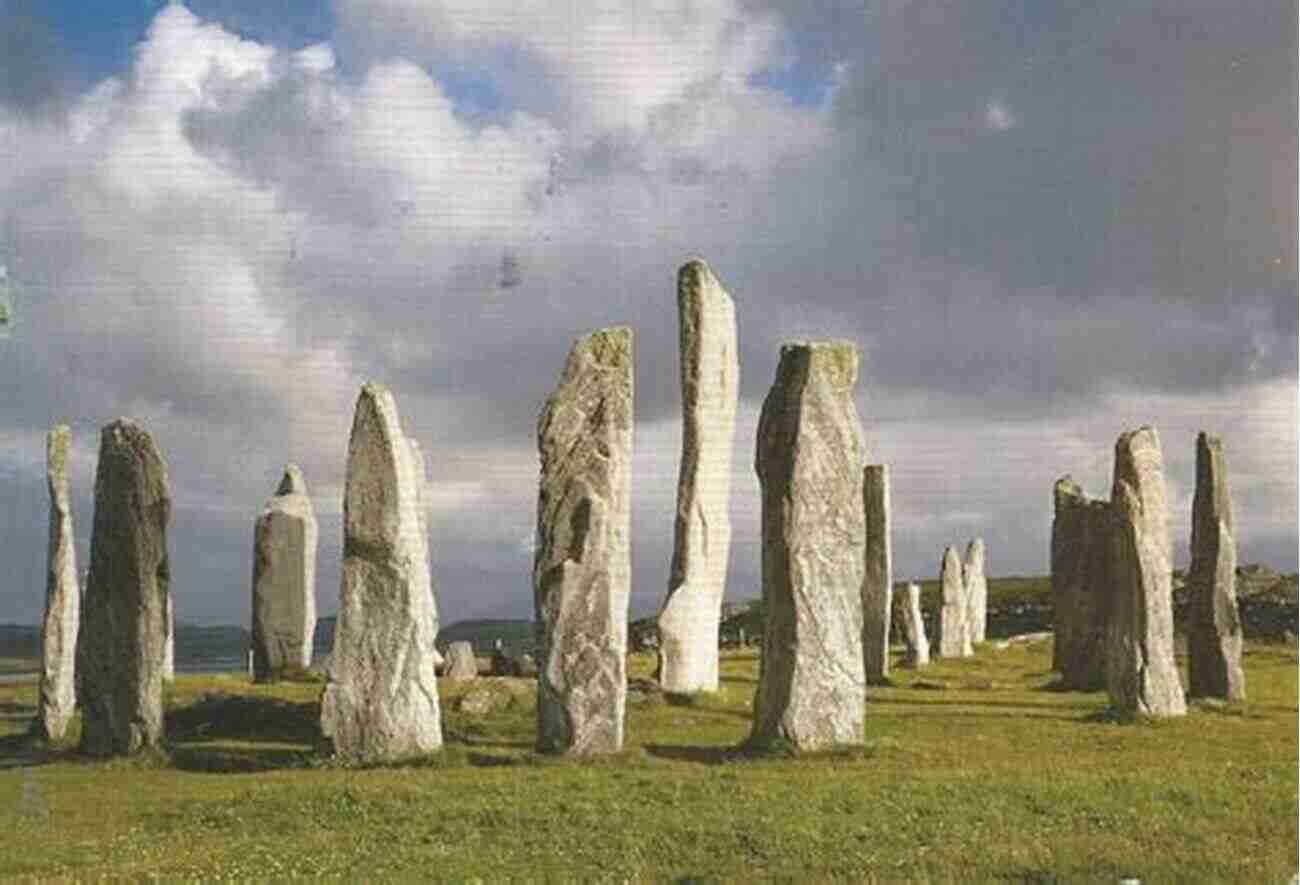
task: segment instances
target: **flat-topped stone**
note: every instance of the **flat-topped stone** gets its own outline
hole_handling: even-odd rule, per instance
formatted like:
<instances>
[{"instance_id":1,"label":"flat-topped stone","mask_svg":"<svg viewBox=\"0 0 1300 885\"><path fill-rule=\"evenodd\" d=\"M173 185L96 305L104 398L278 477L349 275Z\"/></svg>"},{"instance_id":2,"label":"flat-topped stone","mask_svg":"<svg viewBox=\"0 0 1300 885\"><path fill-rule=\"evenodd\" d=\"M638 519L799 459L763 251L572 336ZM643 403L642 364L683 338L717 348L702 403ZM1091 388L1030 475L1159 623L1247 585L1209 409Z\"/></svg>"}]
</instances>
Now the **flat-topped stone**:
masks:
<instances>
[{"instance_id":1,"label":"flat-topped stone","mask_svg":"<svg viewBox=\"0 0 1300 885\"><path fill-rule=\"evenodd\" d=\"M1054 515L1051 539L1051 587L1054 612L1053 669L1060 673L1061 688L1085 691L1096 691L1105 688L1106 613L1110 591L1108 575L1108 542L1110 531L1110 506L1108 501L1088 498L1072 478L1066 474L1054 484Z\"/></svg>"}]
</instances>

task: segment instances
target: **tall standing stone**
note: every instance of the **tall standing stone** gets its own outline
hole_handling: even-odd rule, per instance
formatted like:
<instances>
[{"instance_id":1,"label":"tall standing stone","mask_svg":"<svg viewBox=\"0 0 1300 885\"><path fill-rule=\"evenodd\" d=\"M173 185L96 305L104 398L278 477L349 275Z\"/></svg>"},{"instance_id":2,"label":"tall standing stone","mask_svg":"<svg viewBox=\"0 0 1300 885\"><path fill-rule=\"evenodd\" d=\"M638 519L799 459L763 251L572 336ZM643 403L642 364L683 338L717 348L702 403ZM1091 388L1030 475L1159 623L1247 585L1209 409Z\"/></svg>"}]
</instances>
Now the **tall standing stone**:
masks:
<instances>
[{"instance_id":1,"label":"tall standing stone","mask_svg":"<svg viewBox=\"0 0 1300 885\"><path fill-rule=\"evenodd\" d=\"M166 630L163 663L163 677L165 681L173 681L175 677L175 619L174 598L169 589L165 602L166 610Z\"/></svg>"},{"instance_id":2,"label":"tall standing stone","mask_svg":"<svg viewBox=\"0 0 1300 885\"><path fill-rule=\"evenodd\" d=\"M976 538L968 543L962 568L963 582L967 605L966 616L967 627L972 643L985 641L986 636L987 614L986 548L982 538Z\"/></svg>"},{"instance_id":3,"label":"tall standing stone","mask_svg":"<svg viewBox=\"0 0 1300 885\"><path fill-rule=\"evenodd\" d=\"M1107 574L1110 507L1107 501L1088 498L1068 475L1059 479L1054 485L1054 517L1051 539L1051 587L1054 612L1053 668L1061 675L1060 687L1074 690L1097 691L1106 686L1106 612L1110 590Z\"/></svg>"},{"instance_id":4,"label":"tall standing stone","mask_svg":"<svg viewBox=\"0 0 1300 885\"><path fill-rule=\"evenodd\" d=\"M903 621L907 646L906 663L910 666L919 668L928 665L930 658L930 648L925 628L920 601L921 597L920 587L915 582L909 582L906 589L905 606L903 610Z\"/></svg>"},{"instance_id":5,"label":"tall standing stone","mask_svg":"<svg viewBox=\"0 0 1300 885\"><path fill-rule=\"evenodd\" d=\"M1237 558L1232 508L1221 439L1202 432L1197 436L1196 487L1192 513L1191 562L1188 582L1191 593L1191 622L1188 639L1189 695L1195 697L1209 696L1235 701L1246 700L1245 678L1241 665L1243 633L1236 599L1235 576Z\"/></svg>"},{"instance_id":6,"label":"tall standing stone","mask_svg":"<svg viewBox=\"0 0 1300 885\"><path fill-rule=\"evenodd\" d=\"M57 425L47 434L47 483L50 500L48 532L46 601L41 634L42 662L36 723L40 736L55 741L62 739L76 706L75 680L76 646L80 617L80 593L77 574L74 537L66 468L71 430L65 425Z\"/></svg>"},{"instance_id":7,"label":"tall standing stone","mask_svg":"<svg viewBox=\"0 0 1300 885\"><path fill-rule=\"evenodd\" d=\"M321 729L337 755L367 760L389 760L435 751L443 745L434 662L434 610L427 544L421 510L423 477L412 444L403 434L394 397L382 384L366 383L358 396L349 444L344 501L344 543L339 605L331 658L321 704Z\"/></svg>"},{"instance_id":8,"label":"tall standing stone","mask_svg":"<svg viewBox=\"0 0 1300 885\"><path fill-rule=\"evenodd\" d=\"M318 530L313 508L301 470L297 465L289 464L274 495L269 499L255 523L252 595L253 676L256 681L274 680L290 669L306 670L311 664L312 642L316 621L315 576Z\"/></svg>"},{"instance_id":9,"label":"tall standing stone","mask_svg":"<svg viewBox=\"0 0 1300 885\"><path fill-rule=\"evenodd\" d=\"M755 466L762 486L762 576L765 627L751 741L759 747L783 741L806 750L862 742L865 680L862 657L862 590L866 536L861 477L867 454L853 398L858 366L858 348L850 341L829 340L783 344L774 383L764 402L758 427Z\"/></svg>"},{"instance_id":10,"label":"tall standing stone","mask_svg":"<svg viewBox=\"0 0 1300 885\"><path fill-rule=\"evenodd\" d=\"M77 648L78 700L83 711L80 750L91 755L128 754L159 745L163 739L162 690L170 595L166 531L171 509L166 466L150 434L132 420L119 418L102 429L96 480L90 563Z\"/></svg>"},{"instance_id":11,"label":"tall standing stone","mask_svg":"<svg viewBox=\"0 0 1300 885\"><path fill-rule=\"evenodd\" d=\"M1120 713L1153 716L1185 715L1185 701L1174 656L1170 540L1168 533L1166 497L1160 443L1155 429L1145 427L1121 435L1116 445L1111 505L1112 521L1109 543L1109 572L1112 595L1107 614L1106 639L1107 685L1112 705Z\"/></svg>"},{"instance_id":12,"label":"tall standing stone","mask_svg":"<svg viewBox=\"0 0 1300 885\"><path fill-rule=\"evenodd\" d=\"M668 594L658 619L660 678L664 691L680 693L718 690L718 633L730 543L729 495L739 376L734 305L706 264L698 258L681 267L678 277L680 376L683 412L683 431L675 526L675 539Z\"/></svg>"},{"instance_id":13,"label":"tall standing stone","mask_svg":"<svg viewBox=\"0 0 1300 885\"><path fill-rule=\"evenodd\" d=\"M539 415L537 435L541 466L533 582L540 649L537 716L537 747L541 752L580 754L618 751L622 748L626 691L627 616L630 590L630 474L633 438L633 336L629 327L599 329L574 342L560 381Z\"/></svg>"},{"instance_id":14,"label":"tall standing stone","mask_svg":"<svg viewBox=\"0 0 1300 885\"><path fill-rule=\"evenodd\" d=\"M877 684L887 681L889 673L889 644L892 603L892 585L889 471L887 465L868 465L863 472L863 501L865 524L864 576L861 591L863 618L862 640L865 678L868 684Z\"/></svg>"},{"instance_id":15,"label":"tall standing stone","mask_svg":"<svg viewBox=\"0 0 1300 885\"><path fill-rule=\"evenodd\" d=\"M972 656L971 635L967 625L968 609L960 557L955 547L950 546L945 549L941 567L940 580L942 592L942 605L939 615L937 627L939 642L939 656L948 658Z\"/></svg>"}]
</instances>

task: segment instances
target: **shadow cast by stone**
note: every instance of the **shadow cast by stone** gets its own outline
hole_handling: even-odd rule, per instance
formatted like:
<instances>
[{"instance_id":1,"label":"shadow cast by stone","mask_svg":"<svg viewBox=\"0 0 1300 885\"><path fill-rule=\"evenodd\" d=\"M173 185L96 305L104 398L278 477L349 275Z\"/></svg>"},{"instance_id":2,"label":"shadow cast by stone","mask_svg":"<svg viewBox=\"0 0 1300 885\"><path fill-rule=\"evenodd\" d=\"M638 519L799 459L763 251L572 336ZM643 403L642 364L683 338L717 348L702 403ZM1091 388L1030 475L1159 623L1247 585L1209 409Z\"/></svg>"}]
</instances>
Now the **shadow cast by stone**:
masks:
<instances>
[{"instance_id":1,"label":"shadow cast by stone","mask_svg":"<svg viewBox=\"0 0 1300 885\"><path fill-rule=\"evenodd\" d=\"M205 694L191 705L168 711L165 718L165 733L173 747L189 743L222 740L274 743L294 743L314 747L320 742L319 702L292 702L275 698L219 694Z\"/></svg>"},{"instance_id":2,"label":"shadow cast by stone","mask_svg":"<svg viewBox=\"0 0 1300 885\"><path fill-rule=\"evenodd\" d=\"M312 750L281 747L246 747L187 745L174 745L170 750L171 766L179 770L194 772L224 773L247 773L292 768L310 768L318 757Z\"/></svg>"}]
</instances>

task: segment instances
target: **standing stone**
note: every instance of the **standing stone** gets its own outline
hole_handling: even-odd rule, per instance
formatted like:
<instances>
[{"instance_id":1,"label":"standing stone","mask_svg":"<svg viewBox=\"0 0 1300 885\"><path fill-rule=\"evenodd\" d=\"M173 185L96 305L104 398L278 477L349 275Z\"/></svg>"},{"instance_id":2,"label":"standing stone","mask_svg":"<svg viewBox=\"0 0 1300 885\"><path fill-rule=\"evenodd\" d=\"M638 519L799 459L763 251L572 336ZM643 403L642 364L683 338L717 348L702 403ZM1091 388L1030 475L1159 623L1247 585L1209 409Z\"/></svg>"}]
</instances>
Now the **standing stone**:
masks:
<instances>
[{"instance_id":1,"label":"standing stone","mask_svg":"<svg viewBox=\"0 0 1300 885\"><path fill-rule=\"evenodd\" d=\"M61 740L76 707L75 676L76 646L80 617L80 593L77 575L74 537L66 469L71 430L65 425L57 425L47 434L47 483L50 500L48 531L46 603L41 632L42 664L36 722L40 736L52 741Z\"/></svg>"},{"instance_id":2,"label":"standing stone","mask_svg":"<svg viewBox=\"0 0 1300 885\"><path fill-rule=\"evenodd\" d=\"M910 581L906 589L905 606L903 610L903 621L907 646L906 665L918 668L928 665L930 657L930 648L925 628L920 601L921 593L919 585Z\"/></svg>"},{"instance_id":3,"label":"standing stone","mask_svg":"<svg viewBox=\"0 0 1300 885\"><path fill-rule=\"evenodd\" d=\"M730 543L729 495L739 375L734 304L702 259L684 264L678 275L680 374L683 411L683 432L675 527L675 540L667 598L658 619L661 687L667 692L684 693L718 690L718 633Z\"/></svg>"},{"instance_id":4,"label":"standing stone","mask_svg":"<svg viewBox=\"0 0 1300 885\"><path fill-rule=\"evenodd\" d=\"M627 617L630 588L630 477L633 437L633 336L629 327L599 329L574 342L559 384L539 415L537 436L541 463L535 560L533 577L539 651L537 748L540 752L581 754L618 751L622 748L626 694Z\"/></svg>"},{"instance_id":5,"label":"standing stone","mask_svg":"<svg viewBox=\"0 0 1300 885\"><path fill-rule=\"evenodd\" d=\"M1170 540L1168 535L1166 497L1159 437L1153 428L1145 427L1121 435L1116 445L1111 505L1112 525L1109 542L1109 570L1112 595L1107 615L1106 638L1107 687L1112 705L1120 713L1153 716L1185 715L1185 701L1174 656Z\"/></svg>"},{"instance_id":6,"label":"standing stone","mask_svg":"<svg viewBox=\"0 0 1300 885\"><path fill-rule=\"evenodd\" d=\"M166 631L163 662L163 679L168 682L174 681L175 675L175 616L174 599L169 589L166 600Z\"/></svg>"},{"instance_id":7,"label":"standing stone","mask_svg":"<svg viewBox=\"0 0 1300 885\"><path fill-rule=\"evenodd\" d=\"M1197 481L1192 513L1191 562L1188 579L1192 600L1188 648L1189 678L1189 695L1195 697L1215 697L1233 701L1243 701L1247 698L1241 660L1243 634L1236 598L1235 575L1237 558L1232 508L1221 439L1202 432L1197 437Z\"/></svg>"},{"instance_id":8,"label":"standing stone","mask_svg":"<svg viewBox=\"0 0 1300 885\"><path fill-rule=\"evenodd\" d=\"M162 689L170 595L166 531L171 509L166 466L150 434L132 420L119 418L102 429L96 480L90 563L77 650L78 700L83 712L80 751L97 756L133 753L159 745L163 739Z\"/></svg>"},{"instance_id":9,"label":"standing stone","mask_svg":"<svg viewBox=\"0 0 1300 885\"><path fill-rule=\"evenodd\" d=\"M315 574L318 530L313 508L301 469L292 464L287 466L275 495L269 499L255 523L252 605L253 674L256 682L277 679L287 670L305 670L311 665L312 641L316 623Z\"/></svg>"},{"instance_id":10,"label":"standing stone","mask_svg":"<svg viewBox=\"0 0 1300 885\"><path fill-rule=\"evenodd\" d=\"M467 641L455 641L448 646L444 674L444 678L454 681L463 681L476 679L478 675L477 660L471 643Z\"/></svg>"},{"instance_id":11,"label":"standing stone","mask_svg":"<svg viewBox=\"0 0 1300 885\"><path fill-rule=\"evenodd\" d=\"M367 382L358 396L349 445L344 501L344 542L340 595L331 660L322 697L321 728L337 755L366 760L390 760L438 750L443 745L434 663L434 615L428 553L420 513L423 480L409 440L403 434L394 398L385 386Z\"/></svg>"},{"instance_id":12,"label":"standing stone","mask_svg":"<svg viewBox=\"0 0 1300 885\"><path fill-rule=\"evenodd\" d=\"M762 488L762 573L765 628L751 742L760 747L783 741L804 750L862 742L865 680L862 658L862 590L866 541L862 477L866 451L852 393L858 370L858 350L851 341L789 342L782 347L774 383L764 402L758 428L755 465Z\"/></svg>"},{"instance_id":13,"label":"standing stone","mask_svg":"<svg viewBox=\"0 0 1300 885\"><path fill-rule=\"evenodd\" d=\"M889 471L887 465L868 465L863 472L863 499L865 526L864 576L861 591L863 614L863 629L862 638L865 678L868 684L887 683L889 672L889 644L892 603L892 587Z\"/></svg>"},{"instance_id":14,"label":"standing stone","mask_svg":"<svg viewBox=\"0 0 1300 885\"><path fill-rule=\"evenodd\" d=\"M955 547L949 546L945 550L941 568L942 605L939 615L937 627L939 638L939 656L944 657L967 657L973 655L970 632L967 626L968 608L963 580L961 559Z\"/></svg>"},{"instance_id":15,"label":"standing stone","mask_svg":"<svg viewBox=\"0 0 1300 885\"><path fill-rule=\"evenodd\" d=\"M1053 669L1061 674L1060 687L1074 690L1096 691L1106 686L1105 632L1107 599L1110 593L1107 569L1110 510L1108 501L1089 499L1068 475L1059 479L1054 485L1054 517L1051 539L1051 585L1054 614Z\"/></svg>"},{"instance_id":16,"label":"standing stone","mask_svg":"<svg viewBox=\"0 0 1300 885\"><path fill-rule=\"evenodd\" d=\"M966 549L962 570L964 591L967 603L966 620L972 643L985 641L987 620L987 582L985 570L986 554L985 544L982 538L977 538L970 541Z\"/></svg>"}]
</instances>

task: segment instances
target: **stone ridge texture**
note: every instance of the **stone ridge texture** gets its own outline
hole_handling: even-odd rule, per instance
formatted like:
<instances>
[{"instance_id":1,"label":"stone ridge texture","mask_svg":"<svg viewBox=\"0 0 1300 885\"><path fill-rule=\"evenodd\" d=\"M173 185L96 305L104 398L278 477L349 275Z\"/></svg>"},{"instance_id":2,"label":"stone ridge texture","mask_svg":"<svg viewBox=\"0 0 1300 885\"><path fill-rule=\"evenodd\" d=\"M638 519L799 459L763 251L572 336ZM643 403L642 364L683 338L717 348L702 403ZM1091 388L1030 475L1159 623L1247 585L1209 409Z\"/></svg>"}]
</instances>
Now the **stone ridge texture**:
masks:
<instances>
[{"instance_id":1,"label":"stone ridge texture","mask_svg":"<svg viewBox=\"0 0 1300 885\"><path fill-rule=\"evenodd\" d=\"M1110 591L1107 569L1110 526L1110 506L1108 501L1088 498L1069 475L1058 479L1054 487L1054 516L1051 539L1051 588L1054 610L1054 647L1052 668L1061 675L1061 687L1074 690L1096 691L1104 689L1106 684L1105 643L1106 613Z\"/></svg>"},{"instance_id":2,"label":"stone ridge texture","mask_svg":"<svg viewBox=\"0 0 1300 885\"><path fill-rule=\"evenodd\" d=\"M434 661L435 615L425 525L422 513L424 477L413 446L403 433L394 397L382 384L366 383L358 396L349 444L344 501L344 539L341 583L333 649L321 702L321 732L338 756L371 761L391 760L433 752L443 745Z\"/></svg>"},{"instance_id":3,"label":"stone ridge texture","mask_svg":"<svg viewBox=\"0 0 1300 885\"><path fill-rule=\"evenodd\" d=\"M97 470L90 561L77 651L78 701L83 711L80 751L97 756L131 754L160 745L163 738L162 693L165 649L170 607L167 537L170 503L166 465L150 434L134 421L121 417L102 428Z\"/></svg>"},{"instance_id":4,"label":"stone ridge texture","mask_svg":"<svg viewBox=\"0 0 1300 885\"><path fill-rule=\"evenodd\" d=\"M889 470L886 465L868 465L863 472L863 500L865 527L864 577L861 590L863 614L863 657L865 678L868 684L884 683L888 680L890 664L889 645L892 604L892 564L890 514L890 487Z\"/></svg>"},{"instance_id":5,"label":"stone ridge texture","mask_svg":"<svg viewBox=\"0 0 1300 885\"><path fill-rule=\"evenodd\" d=\"M56 425L47 434L47 484L50 502L48 533L46 600L41 632L41 666L36 723L39 735L49 741L62 740L76 707L76 645L80 620L80 591L78 583L74 535L66 469L71 432L67 425Z\"/></svg>"},{"instance_id":6,"label":"stone ridge texture","mask_svg":"<svg viewBox=\"0 0 1300 885\"><path fill-rule=\"evenodd\" d=\"M1123 715L1174 716L1186 713L1184 694L1174 656L1171 557L1165 486L1159 437L1153 428L1145 427L1120 435L1116 445L1111 507L1113 521L1109 541L1109 575L1112 594L1106 620L1106 679L1112 707Z\"/></svg>"},{"instance_id":7,"label":"stone ridge texture","mask_svg":"<svg viewBox=\"0 0 1300 885\"><path fill-rule=\"evenodd\" d=\"M571 349L558 386L545 403L538 420L537 440L541 464L533 580L539 651L538 670L537 749L545 753L584 754L620 751L623 742L626 687L627 618L630 589L630 479L633 439L633 334L628 327L600 329L578 339Z\"/></svg>"},{"instance_id":8,"label":"stone ridge texture","mask_svg":"<svg viewBox=\"0 0 1300 885\"><path fill-rule=\"evenodd\" d=\"M312 641L316 620L315 577L318 530L313 508L301 470L293 464L287 466L275 495L270 498L255 523L252 610L253 673L256 681L272 680L292 669L307 669L311 663Z\"/></svg>"},{"instance_id":9,"label":"stone ridge texture","mask_svg":"<svg viewBox=\"0 0 1300 885\"><path fill-rule=\"evenodd\" d=\"M732 459L739 380L735 312L732 300L703 261L696 259L681 267L678 278L680 377L683 413L683 432L672 557L668 593L658 619L660 682L665 692L684 693L718 690L718 631L727 570L731 530L729 512Z\"/></svg>"},{"instance_id":10,"label":"stone ridge texture","mask_svg":"<svg viewBox=\"0 0 1300 885\"><path fill-rule=\"evenodd\" d=\"M858 347L847 340L791 342L782 347L775 380L763 404L757 435L755 466L762 488L762 576L765 628L751 742L760 747L784 742L805 750L862 742L865 681L862 657L862 590L866 534L862 490L866 450L853 398L858 366Z\"/></svg>"},{"instance_id":11,"label":"stone ridge texture","mask_svg":"<svg viewBox=\"0 0 1300 885\"><path fill-rule=\"evenodd\" d=\"M1218 437L1201 432L1196 441L1196 486L1192 512L1191 555L1188 583L1192 598L1192 613L1188 639L1189 695L1195 697L1214 697L1232 701L1244 701L1246 697L1245 677L1241 665L1243 633L1237 602L1235 580L1237 558L1232 507L1222 443Z\"/></svg>"},{"instance_id":12,"label":"stone ridge texture","mask_svg":"<svg viewBox=\"0 0 1300 885\"><path fill-rule=\"evenodd\" d=\"M961 559L955 547L950 546L945 549L940 572L942 602L937 624L940 656L948 658L973 656L970 632L967 627L968 605L963 580Z\"/></svg>"},{"instance_id":13,"label":"stone ridge texture","mask_svg":"<svg viewBox=\"0 0 1300 885\"><path fill-rule=\"evenodd\" d=\"M962 568L963 584L967 607L966 612L966 621L971 643L986 641L987 616L986 546L982 538L976 538L968 542Z\"/></svg>"}]
</instances>

